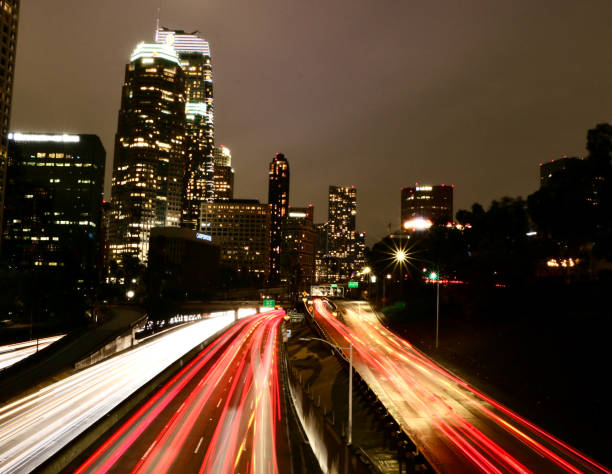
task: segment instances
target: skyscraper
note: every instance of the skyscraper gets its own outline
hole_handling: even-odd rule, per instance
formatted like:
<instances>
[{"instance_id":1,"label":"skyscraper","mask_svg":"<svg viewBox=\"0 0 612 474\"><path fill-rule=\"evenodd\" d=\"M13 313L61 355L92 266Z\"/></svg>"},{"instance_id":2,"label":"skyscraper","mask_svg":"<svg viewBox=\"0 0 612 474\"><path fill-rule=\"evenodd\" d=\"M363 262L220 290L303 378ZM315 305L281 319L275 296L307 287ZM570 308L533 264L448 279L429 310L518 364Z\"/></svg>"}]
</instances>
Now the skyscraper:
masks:
<instances>
[{"instance_id":1,"label":"skyscraper","mask_svg":"<svg viewBox=\"0 0 612 474\"><path fill-rule=\"evenodd\" d=\"M101 238L103 185L106 153L99 138L93 135L39 134L11 133L9 137L9 146L3 256L19 269L62 269L77 275L79 284L85 286L98 280L102 259Z\"/></svg>"},{"instance_id":2,"label":"skyscraper","mask_svg":"<svg viewBox=\"0 0 612 474\"><path fill-rule=\"evenodd\" d=\"M269 171L269 190L268 201L270 208L271 219L270 226L270 270L269 275L270 281L274 282L278 280L280 270L281 234L281 228L283 220L287 213L289 204L289 193L290 173L288 161L282 153L277 153L270 164Z\"/></svg>"},{"instance_id":3,"label":"skyscraper","mask_svg":"<svg viewBox=\"0 0 612 474\"><path fill-rule=\"evenodd\" d=\"M214 149L214 173L215 195L215 201L225 201L233 199L234 175L234 171L231 165L231 153L230 149L222 145L220 145Z\"/></svg>"},{"instance_id":4,"label":"skyscraper","mask_svg":"<svg viewBox=\"0 0 612 474\"><path fill-rule=\"evenodd\" d=\"M2 235L2 229L5 189L8 146L9 121L10 117L16 47L18 20L19 0L0 0L0 38L1 42L0 67L0 236ZM2 247L0 238L0 251Z\"/></svg>"},{"instance_id":5,"label":"skyscraper","mask_svg":"<svg viewBox=\"0 0 612 474\"><path fill-rule=\"evenodd\" d=\"M357 211L356 190L354 186L329 186L328 228L329 250L329 257L337 262L337 270L333 276L341 280L345 280L349 278L354 270L354 262L356 254L356 215Z\"/></svg>"},{"instance_id":6,"label":"skyscraper","mask_svg":"<svg viewBox=\"0 0 612 474\"><path fill-rule=\"evenodd\" d=\"M126 68L115 145L109 242L110 258L120 263L125 255L131 255L143 262L147 260L150 231L153 226L178 226L180 222L183 195L185 115L185 87L184 76L177 53L170 45L141 43L135 49Z\"/></svg>"},{"instance_id":7,"label":"skyscraper","mask_svg":"<svg viewBox=\"0 0 612 474\"><path fill-rule=\"evenodd\" d=\"M449 222L453 222L453 185L439 185L435 186L427 185L417 185L402 188L401 193L401 224L403 229L417 229L433 225L445 225Z\"/></svg>"},{"instance_id":8,"label":"skyscraper","mask_svg":"<svg viewBox=\"0 0 612 474\"><path fill-rule=\"evenodd\" d=\"M561 175L565 173L566 176L571 176L572 172L573 172L582 165L584 166L584 158L563 156L559 159L544 163L540 163L539 167L540 181L540 186L545 186L551 183L554 175Z\"/></svg>"},{"instance_id":9,"label":"skyscraper","mask_svg":"<svg viewBox=\"0 0 612 474\"><path fill-rule=\"evenodd\" d=\"M157 27L156 32L156 43L171 45L177 52L185 77L185 137L186 169L184 180L185 187L182 214L182 225L194 229L199 228L199 214L202 202L213 202L215 197L214 176L214 122L212 68L210 48L208 42L200 37L197 31L190 33L184 31Z\"/></svg>"},{"instance_id":10,"label":"skyscraper","mask_svg":"<svg viewBox=\"0 0 612 474\"><path fill-rule=\"evenodd\" d=\"M317 235L313 222L314 209L311 204L307 207L299 208L289 208L282 225L281 264L281 279L285 282L291 281L301 289L314 282L315 262L315 250Z\"/></svg>"}]
</instances>

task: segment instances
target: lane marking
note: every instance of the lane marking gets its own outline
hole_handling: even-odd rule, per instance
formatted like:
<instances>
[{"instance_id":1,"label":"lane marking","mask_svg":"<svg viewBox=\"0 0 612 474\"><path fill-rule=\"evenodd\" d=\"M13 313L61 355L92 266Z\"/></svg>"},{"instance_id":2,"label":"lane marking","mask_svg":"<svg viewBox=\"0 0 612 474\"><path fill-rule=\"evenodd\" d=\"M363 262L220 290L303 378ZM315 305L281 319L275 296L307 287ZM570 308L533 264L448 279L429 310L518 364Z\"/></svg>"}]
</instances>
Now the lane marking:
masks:
<instances>
[{"instance_id":1,"label":"lane marking","mask_svg":"<svg viewBox=\"0 0 612 474\"><path fill-rule=\"evenodd\" d=\"M194 454L197 454L201 445L203 441L203 437L201 437L194 451Z\"/></svg>"}]
</instances>

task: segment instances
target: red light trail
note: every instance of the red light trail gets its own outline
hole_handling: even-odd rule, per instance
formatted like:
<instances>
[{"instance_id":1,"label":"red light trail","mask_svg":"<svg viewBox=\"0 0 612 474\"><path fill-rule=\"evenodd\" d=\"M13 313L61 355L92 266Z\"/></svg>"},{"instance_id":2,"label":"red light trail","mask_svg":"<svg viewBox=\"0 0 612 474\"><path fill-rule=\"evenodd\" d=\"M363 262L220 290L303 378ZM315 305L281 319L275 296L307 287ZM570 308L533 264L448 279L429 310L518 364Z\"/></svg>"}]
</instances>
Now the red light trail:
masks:
<instances>
[{"instance_id":1,"label":"red light trail","mask_svg":"<svg viewBox=\"0 0 612 474\"><path fill-rule=\"evenodd\" d=\"M322 300L314 300L315 319L333 342L342 346L353 344L354 366L402 428L410 437L435 469L442 472L530 472L611 472L607 468L502 405L436 364L408 343L384 327L366 302L347 302L338 304L343 321L336 317Z\"/></svg>"},{"instance_id":2,"label":"red light trail","mask_svg":"<svg viewBox=\"0 0 612 474\"><path fill-rule=\"evenodd\" d=\"M277 430L277 424L281 419L281 410L278 371L279 328L284 315L284 311L271 311L242 319L207 348L170 380L113 434L77 469L76 473L117 471L146 472L194 472L219 473L232 472L277 474L286 462L284 458L277 461L277 436L284 436L284 430Z\"/></svg>"}]
</instances>

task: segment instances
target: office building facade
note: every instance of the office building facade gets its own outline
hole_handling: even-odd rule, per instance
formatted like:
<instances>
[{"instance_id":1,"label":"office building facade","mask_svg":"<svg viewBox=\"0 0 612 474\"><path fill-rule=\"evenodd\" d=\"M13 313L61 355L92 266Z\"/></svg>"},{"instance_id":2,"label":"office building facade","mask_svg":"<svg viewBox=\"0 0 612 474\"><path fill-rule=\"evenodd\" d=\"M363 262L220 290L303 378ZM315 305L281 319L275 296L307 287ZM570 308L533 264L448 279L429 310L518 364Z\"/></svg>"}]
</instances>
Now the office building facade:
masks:
<instances>
[{"instance_id":1,"label":"office building facade","mask_svg":"<svg viewBox=\"0 0 612 474\"><path fill-rule=\"evenodd\" d=\"M288 210L289 202L290 171L288 161L282 153L277 153L269 165L269 186L268 201L270 208L270 263L269 278L272 283L278 281L280 274L280 256L282 240L281 235L281 227Z\"/></svg>"},{"instance_id":2,"label":"office building facade","mask_svg":"<svg viewBox=\"0 0 612 474\"><path fill-rule=\"evenodd\" d=\"M320 223L314 224L315 236L315 283L328 283L330 271L331 266L329 252L328 229L328 222Z\"/></svg>"},{"instance_id":3,"label":"office building facade","mask_svg":"<svg viewBox=\"0 0 612 474\"><path fill-rule=\"evenodd\" d=\"M401 189L401 225L404 230L417 230L428 227L432 225L445 225L453 222L453 195L454 185L419 185L418 183L413 186L405 187Z\"/></svg>"},{"instance_id":4,"label":"office building facade","mask_svg":"<svg viewBox=\"0 0 612 474\"><path fill-rule=\"evenodd\" d=\"M120 263L128 254L143 262L147 261L150 231L153 227L180 226L183 203L185 160L184 142L185 132L185 83L180 61L171 45L141 43L135 49L126 68L115 145L109 237L110 259Z\"/></svg>"},{"instance_id":5,"label":"office building facade","mask_svg":"<svg viewBox=\"0 0 612 474\"><path fill-rule=\"evenodd\" d=\"M10 118L12 97L18 22L19 0L0 0L0 237L2 233L2 227L7 167L9 122ZM3 246L0 238L0 252Z\"/></svg>"},{"instance_id":6,"label":"office building facade","mask_svg":"<svg viewBox=\"0 0 612 474\"><path fill-rule=\"evenodd\" d=\"M201 204L201 225L200 232L211 237L213 242L221 248L221 264L238 272L244 273L263 279L268 278L269 268L270 242L270 209L267 204L263 204L256 200L232 200L223 202L205 203Z\"/></svg>"},{"instance_id":7,"label":"office building facade","mask_svg":"<svg viewBox=\"0 0 612 474\"><path fill-rule=\"evenodd\" d=\"M183 292L196 297L207 292L207 288L216 283L219 273L220 248L212 242L212 237L191 229L178 227L157 227L151 230L148 263L149 270L154 274L158 275L157 279L160 283L166 278L172 280L169 284Z\"/></svg>"},{"instance_id":8,"label":"office building facade","mask_svg":"<svg viewBox=\"0 0 612 474\"><path fill-rule=\"evenodd\" d=\"M222 145L220 145L214 149L214 175L215 197L215 201L227 201L233 199L234 179L234 172L231 161L232 158L230 149Z\"/></svg>"},{"instance_id":9,"label":"office building facade","mask_svg":"<svg viewBox=\"0 0 612 474\"><path fill-rule=\"evenodd\" d=\"M572 170L584 164L584 159L577 157L570 157L564 156L564 157L544 163L540 163L539 168L540 182L540 186L544 186L550 184L554 175L560 175L566 173L571 175Z\"/></svg>"},{"instance_id":10,"label":"office building facade","mask_svg":"<svg viewBox=\"0 0 612 474\"><path fill-rule=\"evenodd\" d=\"M314 208L310 206L301 208L289 208L281 229L281 262L280 266L281 274L281 281L286 282L292 281L302 289L314 282L316 234L313 222Z\"/></svg>"},{"instance_id":11,"label":"office building facade","mask_svg":"<svg viewBox=\"0 0 612 474\"><path fill-rule=\"evenodd\" d=\"M87 280L97 279L102 266L102 205L105 163L105 150L99 138L93 135L41 134L11 133L9 137L5 214L3 258L18 269L55 268L70 271L85 285Z\"/></svg>"},{"instance_id":12,"label":"office building facade","mask_svg":"<svg viewBox=\"0 0 612 474\"><path fill-rule=\"evenodd\" d=\"M214 176L214 113L212 68L210 47L208 42L200 37L197 32L188 33L184 31L157 27L155 41L160 44L171 45L178 55L185 79L185 154L186 166L184 180L184 199L182 213L182 225L194 229L199 228L199 213L201 202L213 202L215 197Z\"/></svg>"},{"instance_id":13,"label":"office building facade","mask_svg":"<svg viewBox=\"0 0 612 474\"><path fill-rule=\"evenodd\" d=\"M356 188L352 186L329 186L328 223L329 269L329 278L335 280L347 280L355 270L356 244L356 217L357 211Z\"/></svg>"}]
</instances>

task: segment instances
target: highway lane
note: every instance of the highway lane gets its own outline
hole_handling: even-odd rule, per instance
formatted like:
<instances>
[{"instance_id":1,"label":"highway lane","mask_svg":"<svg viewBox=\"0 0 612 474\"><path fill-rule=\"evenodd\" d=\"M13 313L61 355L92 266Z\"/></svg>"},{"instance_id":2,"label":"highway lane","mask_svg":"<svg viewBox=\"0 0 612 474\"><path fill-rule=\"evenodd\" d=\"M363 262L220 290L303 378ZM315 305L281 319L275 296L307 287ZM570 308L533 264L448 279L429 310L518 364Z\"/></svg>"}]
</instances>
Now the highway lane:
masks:
<instances>
[{"instance_id":1,"label":"highway lane","mask_svg":"<svg viewBox=\"0 0 612 474\"><path fill-rule=\"evenodd\" d=\"M121 426L77 469L76 473L135 472L276 473L289 471L289 454L284 424L279 423L282 419L278 373L279 328L284 315L284 311L271 311L244 318L199 354L194 360L155 394L131 417Z\"/></svg>"},{"instance_id":2,"label":"highway lane","mask_svg":"<svg viewBox=\"0 0 612 474\"><path fill-rule=\"evenodd\" d=\"M233 312L227 312L191 324L139 345L132 349L67 377L32 394L0 407L0 472L30 472L46 460L155 376L200 343L233 322Z\"/></svg>"},{"instance_id":3,"label":"highway lane","mask_svg":"<svg viewBox=\"0 0 612 474\"><path fill-rule=\"evenodd\" d=\"M337 302L340 311L337 317L322 300L314 300L315 318L331 340L341 346L354 344L354 366L402 428L408 434L431 464L439 472L485 472L492 473L515 472L611 472L606 468L505 407L436 364L408 343L384 327L375 313L366 302Z\"/></svg>"},{"instance_id":4,"label":"highway lane","mask_svg":"<svg viewBox=\"0 0 612 474\"><path fill-rule=\"evenodd\" d=\"M65 334L45 338L41 338L37 341L36 339L18 343L0 346L0 370L6 368L48 346L58 340L62 338Z\"/></svg>"}]
</instances>

